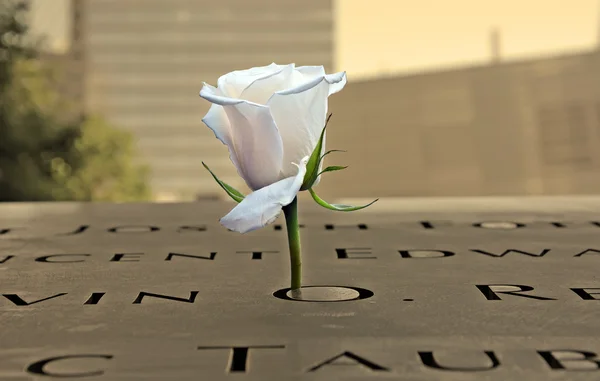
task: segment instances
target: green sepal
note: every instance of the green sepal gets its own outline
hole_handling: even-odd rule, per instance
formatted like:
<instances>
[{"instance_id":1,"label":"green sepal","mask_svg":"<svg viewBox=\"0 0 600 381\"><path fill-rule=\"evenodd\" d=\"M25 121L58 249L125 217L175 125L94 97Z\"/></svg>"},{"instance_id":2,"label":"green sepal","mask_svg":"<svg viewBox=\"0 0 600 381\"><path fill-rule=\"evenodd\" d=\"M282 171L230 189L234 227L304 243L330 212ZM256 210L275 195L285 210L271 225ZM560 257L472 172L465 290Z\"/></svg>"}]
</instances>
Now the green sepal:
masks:
<instances>
[{"instance_id":1,"label":"green sepal","mask_svg":"<svg viewBox=\"0 0 600 381\"><path fill-rule=\"evenodd\" d=\"M312 188L308 190L314 200L320 205L325 208L336 211L344 211L346 212L359 210L367 207L379 200L376 199L370 203L362 206L356 206L337 204L330 204L323 200L316 194Z\"/></svg>"},{"instance_id":2,"label":"green sepal","mask_svg":"<svg viewBox=\"0 0 600 381\"><path fill-rule=\"evenodd\" d=\"M240 202L246 197L240 192L226 183L220 180L209 168L204 162L202 162L203 166L209 171L212 176L217 182L227 193L232 199L239 203Z\"/></svg>"},{"instance_id":3,"label":"green sepal","mask_svg":"<svg viewBox=\"0 0 600 381\"><path fill-rule=\"evenodd\" d=\"M334 152L342 152L344 153L348 151L342 150L330 150L326 152L320 157L320 161L322 161L323 158L327 155Z\"/></svg>"},{"instance_id":4,"label":"green sepal","mask_svg":"<svg viewBox=\"0 0 600 381\"><path fill-rule=\"evenodd\" d=\"M303 181L303 183L300 189L301 191L305 190L310 189L316 180L318 176L318 170L320 162L322 158L321 155L323 140L326 128L332 114L327 117L325 125L321 133L319 140L308 161L306 167L306 172Z\"/></svg>"},{"instance_id":5,"label":"green sepal","mask_svg":"<svg viewBox=\"0 0 600 381\"><path fill-rule=\"evenodd\" d=\"M348 166L328 166L320 172L318 173L317 177L326 172L336 171L341 170L348 168Z\"/></svg>"}]
</instances>

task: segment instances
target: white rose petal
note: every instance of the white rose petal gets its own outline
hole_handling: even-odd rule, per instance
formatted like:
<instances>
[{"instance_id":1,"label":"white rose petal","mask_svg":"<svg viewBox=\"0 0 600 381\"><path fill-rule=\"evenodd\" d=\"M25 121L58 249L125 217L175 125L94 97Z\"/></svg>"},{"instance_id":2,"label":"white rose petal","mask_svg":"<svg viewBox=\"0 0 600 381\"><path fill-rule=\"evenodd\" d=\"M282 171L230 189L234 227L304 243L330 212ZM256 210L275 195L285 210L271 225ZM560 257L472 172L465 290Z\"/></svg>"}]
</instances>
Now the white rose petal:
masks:
<instances>
[{"instance_id":1,"label":"white rose petal","mask_svg":"<svg viewBox=\"0 0 600 381\"><path fill-rule=\"evenodd\" d=\"M325 123L328 106L328 96L342 89L346 82L345 72L338 73L315 78L297 87L275 93L267 103L270 108L282 138L284 149L283 163L297 162L300 158L311 154L317 143ZM284 164L282 168L282 177L289 177L295 172L293 166ZM322 152L324 154L326 138L324 136Z\"/></svg>"},{"instance_id":2,"label":"white rose petal","mask_svg":"<svg viewBox=\"0 0 600 381\"><path fill-rule=\"evenodd\" d=\"M283 206L289 205L295 198L301 187L306 170L306 165L309 158L305 156L297 166L297 174L292 177L286 178L268 186L260 189L248 195L233 209L224 217L219 221L222 225L229 229L237 232L244 233L259 229L273 222L280 214Z\"/></svg>"},{"instance_id":3,"label":"white rose petal","mask_svg":"<svg viewBox=\"0 0 600 381\"><path fill-rule=\"evenodd\" d=\"M294 79L293 88L306 83L310 82L316 78L323 78L326 74L325 70L323 66L302 66L297 68L294 72L295 76L294 75Z\"/></svg>"},{"instance_id":4,"label":"white rose petal","mask_svg":"<svg viewBox=\"0 0 600 381\"><path fill-rule=\"evenodd\" d=\"M225 144L235 153L236 161L232 160L238 171L251 189L256 190L273 183L279 180L283 154L283 147L281 137L268 107L244 100L229 98L219 95L219 90L209 85L205 84L201 91L200 96L221 107L226 115L230 126L225 126L222 115L218 115L219 111L215 111L204 119L204 123L215 132L216 136Z\"/></svg>"},{"instance_id":5,"label":"white rose petal","mask_svg":"<svg viewBox=\"0 0 600 381\"><path fill-rule=\"evenodd\" d=\"M327 75L323 66L307 66L297 67L293 64L279 65L273 63L269 65L243 70L234 71L218 78L218 88L205 84L200 93L201 97L213 103L203 121L229 149L230 157L238 172L252 190L257 190L295 175L296 170L292 164L311 154L317 143L325 123L328 106L328 96L341 90L346 84L345 72ZM321 154L325 152L324 143Z\"/></svg>"},{"instance_id":6,"label":"white rose petal","mask_svg":"<svg viewBox=\"0 0 600 381\"><path fill-rule=\"evenodd\" d=\"M256 80L270 76L283 70L288 65L278 65L272 62L270 65L243 70L237 70L224 75L220 77L217 82L217 88L222 91L223 95L232 98L239 98L243 91Z\"/></svg>"},{"instance_id":7,"label":"white rose petal","mask_svg":"<svg viewBox=\"0 0 600 381\"><path fill-rule=\"evenodd\" d=\"M274 73L268 76L255 80L241 93L240 98L246 100L261 104L266 104L269 99L275 92L287 89L293 86L292 77L295 69L294 64L291 64L286 66L280 71Z\"/></svg>"},{"instance_id":8,"label":"white rose petal","mask_svg":"<svg viewBox=\"0 0 600 381\"><path fill-rule=\"evenodd\" d=\"M216 138L228 147L230 159L234 165L240 177L245 178L245 176L241 171L233 143L231 129L228 117L223 106L216 104L212 104L207 114L202 120L214 133Z\"/></svg>"}]
</instances>

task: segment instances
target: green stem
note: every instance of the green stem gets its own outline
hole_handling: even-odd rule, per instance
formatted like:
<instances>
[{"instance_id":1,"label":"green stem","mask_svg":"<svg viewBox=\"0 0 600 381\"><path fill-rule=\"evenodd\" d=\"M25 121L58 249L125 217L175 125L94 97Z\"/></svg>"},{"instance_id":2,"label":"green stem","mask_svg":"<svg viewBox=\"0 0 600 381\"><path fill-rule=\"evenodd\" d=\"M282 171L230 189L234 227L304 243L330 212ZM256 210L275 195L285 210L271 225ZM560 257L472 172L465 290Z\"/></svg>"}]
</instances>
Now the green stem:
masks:
<instances>
[{"instance_id":1,"label":"green stem","mask_svg":"<svg viewBox=\"0 0 600 381\"><path fill-rule=\"evenodd\" d=\"M299 290L301 287L301 253L300 236L298 218L297 197L295 197L292 203L282 208L285 215L290 254L291 274L291 290Z\"/></svg>"}]
</instances>

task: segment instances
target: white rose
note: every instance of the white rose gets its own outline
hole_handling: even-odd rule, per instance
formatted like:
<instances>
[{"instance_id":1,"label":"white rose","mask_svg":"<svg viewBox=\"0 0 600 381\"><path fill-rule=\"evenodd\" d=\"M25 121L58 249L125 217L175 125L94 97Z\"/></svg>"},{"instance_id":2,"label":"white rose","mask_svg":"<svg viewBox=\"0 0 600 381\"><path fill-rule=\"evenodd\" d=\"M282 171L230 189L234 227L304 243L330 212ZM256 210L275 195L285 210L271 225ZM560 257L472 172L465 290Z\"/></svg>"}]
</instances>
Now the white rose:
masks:
<instances>
[{"instance_id":1,"label":"white rose","mask_svg":"<svg viewBox=\"0 0 600 381\"><path fill-rule=\"evenodd\" d=\"M221 219L221 223L228 228L242 233L260 228L271 222L279 215L282 207L291 203L301 188L308 158L315 148L325 124L328 107L328 96L342 90L346 83L345 71L328 75L322 66L277 65L273 63L267 66L231 72L219 78L216 88L205 83L200 93L201 97L213 103L203 121L229 149L230 158L240 175L254 192L247 196L227 215ZM322 152L326 149L324 137Z\"/></svg>"}]
</instances>

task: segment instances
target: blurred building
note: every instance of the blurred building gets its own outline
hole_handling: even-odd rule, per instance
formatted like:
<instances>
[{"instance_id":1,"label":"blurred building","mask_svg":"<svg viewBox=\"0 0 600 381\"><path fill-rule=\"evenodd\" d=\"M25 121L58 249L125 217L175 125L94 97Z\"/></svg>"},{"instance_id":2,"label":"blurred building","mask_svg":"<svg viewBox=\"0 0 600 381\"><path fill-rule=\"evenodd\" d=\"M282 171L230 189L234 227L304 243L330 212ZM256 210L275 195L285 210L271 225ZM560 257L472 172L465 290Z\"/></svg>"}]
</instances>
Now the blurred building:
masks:
<instances>
[{"instance_id":1,"label":"blurred building","mask_svg":"<svg viewBox=\"0 0 600 381\"><path fill-rule=\"evenodd\" d=\"M330 110L335 113L328 131L327 148L348 150L327 157L327 164L351 165L347 170L325 174L318 193L325 198L350 197L443 196L599 193L600 189L600 73L600 52L593 51L509 62L501 61L500 34L495 30L490 39L492 58L489 64L439 71L350 82L344 90L330 98ZM144 159L153 169L153 189L164 197L191 198L198 194L208 197L224 194L200 164L204 160L223 180L238 188L245 189L228 157L227 150L201 121L210 104L197 96L203 81L215 84L219 75L234 70L273 63L323 64L333 72L333 0L221 0L73 0L73 42L70 54L76 65L74 84L78 84L84 111L101 113L109 120L135 133Z\"/></svg>"},{"instance_id":2,"label":"blurred building","mask_svg":"<svg viewBox=\"0 0 600 381\"><path fill-rule=\"evenodd\" d=\"M72 0L73 27L71 55L83 69L80 80L83 106L86 112L99 112L115 124L136 133L143 159L152 167L153 189L164 196L191 197L197 193L220 193L219 189L200 163L204 161L225 181L235 186L243 184L229 160L227 150L201 121L209 106L208 102L198 97L203 81L215 84L218 76L233 70L278 63L324 64L329 71L333 69L333 0L220 0Z\"/></svg>"},{"instance_id":3,"label":"blurred building","mask_svg":"<svg viewBox=\"0 0 600 381\"><path fill-rule=\"evenodd\" d=\"M596 51L504 63L499 58L497 36L491 41L494 53L491 64L458 69L350 83L344 90L330 98L330 108L334 115L328 128L327 149L348 149L348 153L328 155L327 164L349 165L349 169L325 175L319 186L320 195L329 197L443 196L545 194L579 194L600 192L600 52Z\"/></svg>"}]
</instances>

